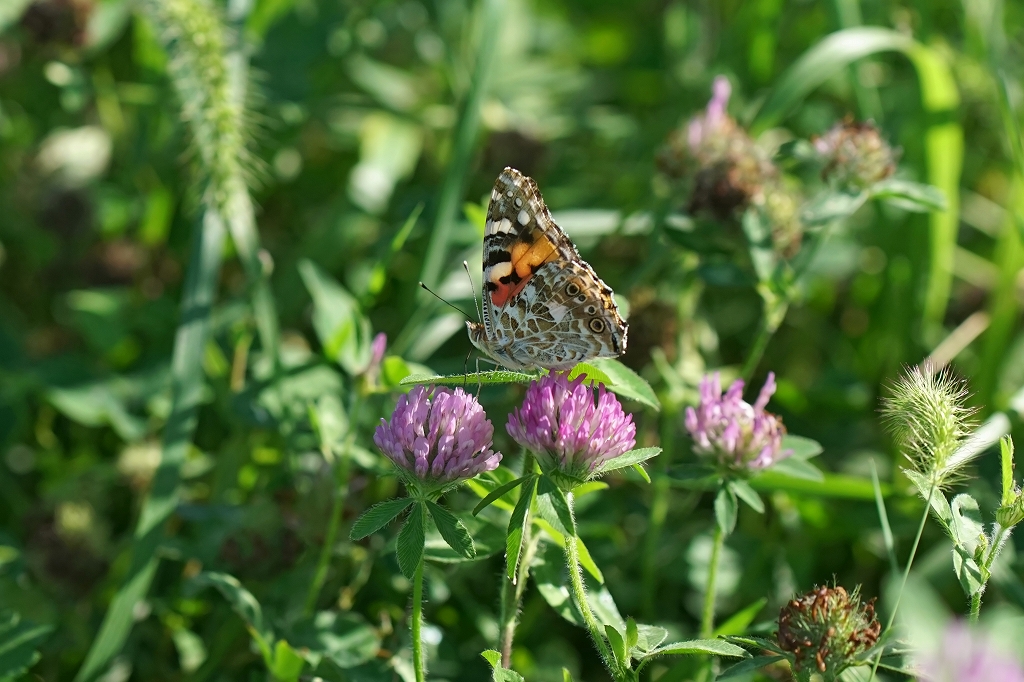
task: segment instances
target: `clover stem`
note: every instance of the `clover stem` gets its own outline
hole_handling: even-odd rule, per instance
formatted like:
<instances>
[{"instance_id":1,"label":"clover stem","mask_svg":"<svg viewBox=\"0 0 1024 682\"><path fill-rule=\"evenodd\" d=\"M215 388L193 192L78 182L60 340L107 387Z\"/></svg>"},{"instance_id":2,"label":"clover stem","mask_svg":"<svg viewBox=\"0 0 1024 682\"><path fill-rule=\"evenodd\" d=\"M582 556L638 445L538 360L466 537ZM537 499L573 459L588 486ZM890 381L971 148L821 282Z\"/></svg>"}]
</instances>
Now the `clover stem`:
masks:
<instances>
[{"instance_id":1,"label":"clover stem","mask_svg":"<svg viewBox=\"0 0 1024 682\"><path fill-rule=\"evenodd\" d=\"M971 596L971 605L969 617L969 621L972 625L978 623L980 613L982 593L980 590Z\"/></svg>"},{"instance_id":2,"label":"clover stem","mask_svg":"<svg viewBox=\"0 0 1024 682\"><path fill-rule=\"evenodd\" d=\"M414 673L416 682L425 682L424 660L422 648L422 599L424 559L421 555L414 575L413 584L411 631L413 654Z\"/></svg>"},{"instance_id":3,"label":"clover stem","mask_svg":"<svg viewBox=\"0 0 1024 682\"><path fill-rule=\"evenodd\" d=\"M582 576L576 535L573 528L569 528L565 538L565 552L572 593L586 626L605 665L617 680L622 677L614 658L605 641L603 632L589 605ZM572 526L575 527L574 497L570 491L566 496L569 512L572 519Z\"/></svg>"},{"instance_id":4,"label":"clover stem","mask_svg":"<svg viewBox=\"0 0 1024 682\"><path fill-rule=\"evenodd\" d=\"M708 574L702 615L701 630L701 638L707 638L712 636L714 625L714 613L717 576L725 535L720 525L716 523L711 556L709 561Z\"/></svg>"}]
</instances>

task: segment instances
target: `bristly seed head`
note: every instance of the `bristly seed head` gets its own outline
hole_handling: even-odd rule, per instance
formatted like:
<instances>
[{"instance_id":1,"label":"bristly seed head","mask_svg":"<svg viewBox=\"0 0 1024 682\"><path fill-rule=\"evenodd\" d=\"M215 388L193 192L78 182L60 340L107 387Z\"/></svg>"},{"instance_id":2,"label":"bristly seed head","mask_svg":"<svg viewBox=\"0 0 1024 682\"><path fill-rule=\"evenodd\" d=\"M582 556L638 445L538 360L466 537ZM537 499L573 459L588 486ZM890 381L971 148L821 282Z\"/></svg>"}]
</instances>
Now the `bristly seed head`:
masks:
<instances>
[{"instance_id":1,"label":"bristly seed head","mask_svg":"<svg viewBox=\"0 0 1024 682\"><path fill-rule=\"evenodd\" d=\"M966 406L965 401L969 394L965 382L955 378L948 370L937 370L927 363L908 370L891 388L891 395L884 401L883 416L892 433L897 444L910 463L908 471L931 487L942 489L956 482L964 467L978 452L964 446L973 427L972 418L976 410Z\"/></svg>"}]
</instances>

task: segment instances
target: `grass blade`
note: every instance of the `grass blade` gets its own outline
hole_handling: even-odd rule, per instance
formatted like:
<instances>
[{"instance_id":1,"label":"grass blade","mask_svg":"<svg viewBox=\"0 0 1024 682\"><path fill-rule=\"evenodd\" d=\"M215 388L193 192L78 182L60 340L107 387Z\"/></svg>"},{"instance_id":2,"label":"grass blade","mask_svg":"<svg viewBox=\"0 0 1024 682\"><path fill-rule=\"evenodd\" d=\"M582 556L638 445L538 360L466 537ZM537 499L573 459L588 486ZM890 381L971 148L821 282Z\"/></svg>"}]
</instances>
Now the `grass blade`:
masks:
<instances>
[{"instance_id":1,"label":"grass blade","mask_svg":"<svg viewBox=\"0 0 1024 682\"><path fill-rule=\"evenodd\" d=\"M144 503L133 540L131 569L113 599L97 635L75 680L81 682L94 679L120 651L133 625L133 609L147 594L159 561L156 551L163 537L163 526L179 502L180 469L186 458L196 426L198 407L202 398L204 383L202 360L210 329L210 315L220 271L226 228L218 212L208 207L198 223L183 296L181 319L176 333L172 363L172 409L164 432L161 460L155 474L150 492Z\"/></svg>"},{"instance_id":2,"label":"grass blade","mask_svg":"<svg viewBox=\"0 0 1024 682\"><path fill-rule=\"evenodd\" d=\"M876 468L873 461L871 462L872 482L876 505L878 512L885 545L890 564L891 570L894 575L898 574L898 565L895 553L894 538L888 519L883 495Z\"/></svg>"}]
</instances>

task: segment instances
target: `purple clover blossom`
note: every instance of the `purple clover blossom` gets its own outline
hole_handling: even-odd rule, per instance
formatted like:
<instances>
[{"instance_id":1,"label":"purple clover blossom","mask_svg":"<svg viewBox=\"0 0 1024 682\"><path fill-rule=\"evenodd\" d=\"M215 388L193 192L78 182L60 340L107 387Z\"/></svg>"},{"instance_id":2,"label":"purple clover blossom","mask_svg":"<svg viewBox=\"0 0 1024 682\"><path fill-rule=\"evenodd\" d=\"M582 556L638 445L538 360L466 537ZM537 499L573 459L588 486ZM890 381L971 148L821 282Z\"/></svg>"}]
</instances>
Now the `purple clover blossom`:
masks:
<instances>
[{"instance_id":1,"label":"purple clover blossom","mask_svg":"<svg viewBox=\"0 0 1024 682\"><path fill-rule=\"evenodd\" d=\"M752 470L764 469L792 454L790 450L782 451L780 445L786 430L780 418L764 409L776 389L774 373L770 373L755 403L751 405L742 399L744 384L742 380L735 380L723 396L718 372L703 377L700 383L700 404L696 407L687 407L685 415L685 426L694 441L694 451L699 454L716 456L721 464Z\"/></svg>"},{"instance_id":2,"label":"purple clover blossom","mask_svg":"<svg viewBox=\"0 0 1024 682\"><path fill-rule=\"evenodd\" d=\"M376 335L371 343L370 350L370 359L364 374L367 382L371 384L376 384L380 372L381 366L387 347L387 336L383 331Z\"/></svg>"},{"instance_id":3,"label":"purple clover blossom","mask_svg":"<svg viewBox=\"0 0 1024 682\"><path fill-rule=\"evenodd\" d=\"M963 622L955 622L946 629L941 647L919 663L921 672L918 679L925 682L1024 682L1024 669L1020 662L996 649L977 632L970 630Z\"/></svg>"},{"instance_id":4,"label":"purple clover blossom","mask_svg":"<svg viewBox=\"0 0 1024 682\"><path fill-rule=\"evenodd\" d=\"M446 388L427 387L419 385L399 399L390 421L382 419L374 434L374 443L407 475L406 480L418 479L427 483L446 484L473 477L497 467L503 456L491 450L493 427L476 398L457 387L454 391Z\"/></svg>"},{"instance_id":5,"label":"purple clover blossom","mask_svg":"<svg viewBox=\"0 0 1024 682\"><path fill-rule=\"evenodd\" d=\"M585 374L570 381L565 373L552 372L532 382L527 390L522 406L509 415L506 430L515 441L535 454L545 470L555 470L575 479L588 479L602 464L634 449L636 428L631 415L625 413L614 394L607 392L602 384L598 389L596 405L592 388L584 384Z\"/></svg>"},{"instance_id":6,"label":"purple clover blossom","mask_svg":"<svg viewBox=\"0 0 1024 682\"><path fill-rule=\"evenodd\" d=\"M708 103L703 117L695 115L688 124L687 131L687 140L692 152L697 152L706 136L716 133L727 118L726 110L731 94L731 86L727 78L718 75L714 80L712 88L712 98Z\"/></svg>"}]
</instances>

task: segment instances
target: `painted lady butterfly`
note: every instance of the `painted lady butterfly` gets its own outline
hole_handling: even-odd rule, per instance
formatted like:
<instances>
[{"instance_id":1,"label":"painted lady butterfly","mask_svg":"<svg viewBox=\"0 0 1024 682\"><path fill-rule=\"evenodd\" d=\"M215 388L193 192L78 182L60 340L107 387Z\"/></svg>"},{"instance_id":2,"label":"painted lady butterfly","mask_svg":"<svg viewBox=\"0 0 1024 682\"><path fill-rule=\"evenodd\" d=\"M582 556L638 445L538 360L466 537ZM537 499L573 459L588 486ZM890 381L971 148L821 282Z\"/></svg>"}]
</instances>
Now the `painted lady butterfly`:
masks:
<instances>
[{"instance_id":1,"label":"painted lady butterfly","mask_svg":"<svg viewBox=\"0 0 1024 682\"><path fill-rule=\"evenodd\" d=\"M600 357L616 357L626 350L627 326L619 314L611 290L582 258L565 232L554 222L534 180L507 166L496 180L488 210L483 245L483 279L481 323L466 322L471 343L501 365L510 369L568 369L581 362Z\"/></svg>"}]
</instances>

